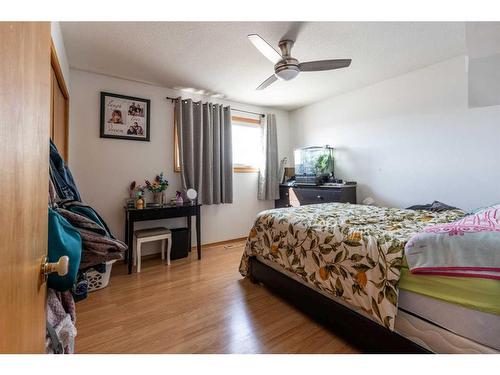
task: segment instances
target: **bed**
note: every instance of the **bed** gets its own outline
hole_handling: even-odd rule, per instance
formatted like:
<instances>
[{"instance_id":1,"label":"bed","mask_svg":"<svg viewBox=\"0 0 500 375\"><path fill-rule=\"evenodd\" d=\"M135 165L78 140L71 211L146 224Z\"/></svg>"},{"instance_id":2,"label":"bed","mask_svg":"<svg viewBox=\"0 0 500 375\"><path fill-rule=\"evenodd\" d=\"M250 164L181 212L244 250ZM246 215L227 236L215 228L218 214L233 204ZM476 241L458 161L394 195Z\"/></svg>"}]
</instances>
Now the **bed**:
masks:
<instances>
[{"instance_id":1,"label":"bed","mask_svg":"<svg viewBox=\"0 0 500 375\"><path fill-rule=\"evenodd\" d=\"M265 211L259 214L250 232L240 266L241 274L264 284L290 301L357 343L365 350L381 352L415 352L422 351L446 353L462 352L473 353L493 353L500 351L500 307L496 297L500 294L500 281L439 276L412 275L406 267L403 251L405 245L414 234L429 226L453 221L465 216L464 212L458 209L441 212L421 211L335 203L313 205Z\"/></svg>"}]
</instances>

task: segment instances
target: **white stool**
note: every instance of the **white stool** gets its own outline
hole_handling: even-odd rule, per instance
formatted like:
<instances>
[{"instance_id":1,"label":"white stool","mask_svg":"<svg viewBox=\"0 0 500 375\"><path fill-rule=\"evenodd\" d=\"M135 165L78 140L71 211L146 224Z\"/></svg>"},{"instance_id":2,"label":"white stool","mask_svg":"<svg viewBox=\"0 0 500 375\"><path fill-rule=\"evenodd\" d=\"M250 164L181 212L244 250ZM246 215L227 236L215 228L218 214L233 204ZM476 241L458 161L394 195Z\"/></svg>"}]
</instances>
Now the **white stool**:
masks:
<instances>
[{"instance_id":1,"label":"white stool","mask_svg":"<svg viewBox=\"0 0 500 375\"><path fill-rule=\"evenodd\" d=\"M170 265L170 259L172 239L170 230L166 228L162 227L153 228L134 231L134 247L135 249L133 263L134 261L134 267L137 263L137 273L141 272L141 244L148 242L162 240L161 255L163 261L165 258L165 241L168 241L167 254L167 264Z\"/></svg>"}]
</instances>

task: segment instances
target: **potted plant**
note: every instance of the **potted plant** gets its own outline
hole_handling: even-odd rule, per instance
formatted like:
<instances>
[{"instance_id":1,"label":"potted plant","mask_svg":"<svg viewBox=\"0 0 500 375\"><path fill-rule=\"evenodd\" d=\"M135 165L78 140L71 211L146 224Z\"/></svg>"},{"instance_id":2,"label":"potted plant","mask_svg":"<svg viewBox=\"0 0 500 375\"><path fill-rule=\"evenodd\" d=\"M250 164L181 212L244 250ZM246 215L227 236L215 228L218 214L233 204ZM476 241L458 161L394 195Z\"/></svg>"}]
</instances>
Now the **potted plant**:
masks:
<instances>
[{"instance_id":1,"label":"potted plant","mask_svg":"<svg viewBox=\"0 0 500 375\"><path fill-rule=\"evenodd\" d=\"M164 179L163 172L158 175L154 178L153 183L146 179L145 181L146 187L149 191L153 193L153 203L160 205L164 203L164 196L163 192L167 189L168 185L169 185L168 180Z\"/></svg>"},{"instance_id":2,"label":"potted plant","mask_svg":"<svg viewBox=\"0 0 500 375\"><path fill-rule=\"evenodd\" d=\"M315 166L317 174L322 174L328 171L330 167L331 163L331 156L329 153L325 153L321 155L316 159L316 161Z\"/></svg>"}]
</instances>

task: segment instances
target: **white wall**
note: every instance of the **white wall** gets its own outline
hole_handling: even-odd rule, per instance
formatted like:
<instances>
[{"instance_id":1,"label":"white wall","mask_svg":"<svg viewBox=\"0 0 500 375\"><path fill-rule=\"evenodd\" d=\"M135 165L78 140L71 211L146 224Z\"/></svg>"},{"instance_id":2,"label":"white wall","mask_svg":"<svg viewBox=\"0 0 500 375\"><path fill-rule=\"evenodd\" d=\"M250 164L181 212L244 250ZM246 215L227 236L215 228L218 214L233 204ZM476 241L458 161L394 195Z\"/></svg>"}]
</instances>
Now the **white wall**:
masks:
<instances>
[{"instance_id":1,"label":"white wall","mask_svg":"<svg viewBox=\"0 0 500 375\"><path fill-rule=\"evenodd\" d=\"M500 104L500 71L498 68L500 65L500 22L466 22L465 26L466 48L469 59L468 64L468 101L470 107L481 107Z\"/></svg>"},{"instance_id":2,"label":"white wall","mask_svg":"<svg viewBox=\"0 0 500 375\"><path fill-rule=\"evenodd\" d=\"M59 22L51 22L51 35L58 58L62 73L67 87L69 92L71 93L70 70L67 57L62 33L61 31Z\"/></svg>"},{"instance_id":3,"label":"white wall","mask_svg":"<svg viewBox=\"0 0 500 375\"><path fill-rule=\"evenodd\" d=\"M290 113L291 148L307 145L331 144L336 148L336 177L358 181L358 202L370 195L381 205L400 207L431 202L437 200L468 209L500 202L500 106L470 109L467 105L467 58L463 56L446 61L358 90L324 100L297 110Z\"/></svg>"},{"instance_id":4,"label":"white wall","mask_svg":"<svg viewBox=\"0 0 500 375\"><path fill-rule=\"evenodd\" d=\"M158 173L163 171L170 183L166 194L169 198L175 195L175 191L180 189L180 177L178 173L173 172L173 104L166 100L166 96L177 97L180 93L170 89L71 69L72 90L70 104L70 147L69 164L84 201L95 207L107 222L117 238L123 239L124 231L124 200L128 194L128 187L132 179L143 184L144 178L153 178ZM234 204L202 206L202 243L211 243L246 236L258 212L273 207L273 201L257 201L257 173L235 173L234 178ZM132 96L151 99L151 142L144 142L99 138L100 90ZM279 152L280 157L289 156L288 112L250 106L218 100L239 109L268 113L275 113L277 117ZM160 224L172 227L186 224L178 219L162 222L140 223L137 228Z\"/></svg>"}]
</instances>

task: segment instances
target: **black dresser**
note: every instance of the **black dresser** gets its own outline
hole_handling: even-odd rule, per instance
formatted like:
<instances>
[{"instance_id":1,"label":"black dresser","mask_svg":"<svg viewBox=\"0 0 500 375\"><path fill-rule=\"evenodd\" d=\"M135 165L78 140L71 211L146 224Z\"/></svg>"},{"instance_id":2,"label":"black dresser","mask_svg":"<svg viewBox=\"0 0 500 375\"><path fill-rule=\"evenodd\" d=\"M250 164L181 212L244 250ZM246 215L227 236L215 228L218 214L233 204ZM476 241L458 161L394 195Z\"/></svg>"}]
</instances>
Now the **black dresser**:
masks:
<instances>
[{"instance_id":1,"label":"black dresser","mask_svg":"<svg viewBox=\"0 0 500 375\"><path fill-rule=\"evenodd\" d=\"M334 202L345 203L356 203L356 184L340 184L333 186L327 186L323 185L317 186L302 185L296 186L290 186L282 184L280 186L280 199L275 200L275 208L294 207L311 204Z\"/></svg>"}]
</instances>

